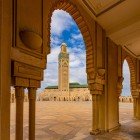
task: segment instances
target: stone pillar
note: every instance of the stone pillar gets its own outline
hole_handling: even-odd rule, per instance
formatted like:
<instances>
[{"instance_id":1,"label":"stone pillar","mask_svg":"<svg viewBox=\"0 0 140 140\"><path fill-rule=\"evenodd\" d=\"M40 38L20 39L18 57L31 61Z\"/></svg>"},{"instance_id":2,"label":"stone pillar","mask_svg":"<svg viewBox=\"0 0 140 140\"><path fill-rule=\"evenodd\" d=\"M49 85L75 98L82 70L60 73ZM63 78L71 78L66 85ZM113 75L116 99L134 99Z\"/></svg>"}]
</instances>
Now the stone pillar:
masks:
<instances>
[{"instance_id":1,"label":"stone pillar","mask_svg":"<svg viewBox=\"0 0 140 140\"><path fill-rule=\"evenodd\" d=\"M139 119L140 121L140 97L138 98L137 99L137 119Z\"/></svg>"},{"instance_id":2,"label":"stone pillar","mask_svg":"<svg viewBox=\"0 0 140 140\"><path fill-rule=\"evenodd\" d=\"M122 85L124 78L121 76L118 77L117 85L117 89L118 103L118 124L121 125L119 122L119 98L122 92L123 84Z\"/></svg>"},{"instance_id":3,"label":"stone pillar","mask_svg":"<svg viewBox=\"0 0 140 140\"><path fill-rule=\"evenodd\" d=\"M92 96L92 132L91 130L90 134L95 135L100 133L101 132L100 128L101 124L101 111L100 111L101 109L99 105L101 103L100 98L104 92L105 76L104 78L105 74L105 70L103 69L98 69L94 76L95 76L93 80L92 79L90 80L91 79L88 80L89 84L90 92Z\"/></svg>"},{"instance_id":4,"label":"stone pillar","mask_svg":"<svg viewBox=\"0 0 140 140\"><path fill-rule=\"evenodd\" d=\"M15 135L16 140L23 140L23 109L24 95L24 88L22 87L15 87L16 102L16 137Z\"/></svg>"},{"instance_id":5,"label":"stone pillar","mask_svg":"<svg viewBox=\"0 0 140 140\"><path fill-rule=\"evenodd\" d=\"M137 102L136 98L133 98L133 110L134 118L136 118L136 100Z\"/></svg>"},{"instance_id":6,"label":"stone pillar","mask_svg":"<svg viewBox=\"0 0 140 140\"><path fill-rule=\"evenodd\" d=\"M135 114L134 114L136 119L140 119L140 96L139 98L135 98Z\"/></svg>"},{"instance_id":7,"label":"stone pillar","mask_svg":"<svg viewBox=\"0 0 140 140\"><path fill-rule=\"evenodd\" d=\"M139 108L140 104L140 103L139 99L140 101L139 90L140 92L139 88L137 89L134 90L134 89L131 90L133 99L133 104L134 114L134 118L139 119L140 119L140 116L137 114L139 114L140 106Z\"/></svg>"},{"instance_id":8,"label":"stone pillar","mask_svg":"<svg viewBox=\"0 0 140 140\"><path fill-rule=\"evenodd\" d=\"M28 95L29 101L29 140L35 140L35 109L36 95L36 88L30 88L28 89L29 91Z\"/></svg>"},{"instance_id":9,"label":"stone pillar","mask_svg":"<svg viewBox=\"0 0 140 140\"><path fill-rule=\"evenodd\" d=\"M11 77L11 69L10 65L11 61L11 55L12 37L12 12L12 3L14 3L10 0L0 0L0 140L9 140L10 138L10 95Z\"/></svg>"},{"instance_id":10,"label":"stone pillar","mask_svg":"<svg viewBox=\"0 0 140 140\"><path fill-rule=\"evenodd\" d=\"M92 129L91 133L92 135L96 135L96 134L100 133L99 126L98 127L99 119L99 114L98 101L98 96L100 95L92 94Z\"/></svg>"}]
</instances>

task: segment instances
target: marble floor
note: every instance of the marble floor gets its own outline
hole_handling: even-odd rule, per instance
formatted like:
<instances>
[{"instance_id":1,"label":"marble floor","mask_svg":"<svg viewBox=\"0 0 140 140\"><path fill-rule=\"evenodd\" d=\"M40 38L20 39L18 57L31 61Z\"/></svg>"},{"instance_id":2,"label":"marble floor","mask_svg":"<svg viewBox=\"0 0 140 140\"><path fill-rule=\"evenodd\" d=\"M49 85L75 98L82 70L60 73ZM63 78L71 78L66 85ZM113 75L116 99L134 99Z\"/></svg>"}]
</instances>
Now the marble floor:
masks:
<instances>
[{"instance_id":1,"label":"marble floor","mask_svg":"<svg viewBox=\"0 0 140 140\"><path fill-rule=\"evenodd\" d=\"M133 119L133 105L129 103L120 103L120 118L121 128L118 130L112 132L99 135L95 136L91 136L89 133L91 129L91 102L53 102L45 101L43 102L37 102L36 107L36 140L140 140L140 121ZM28 104L26 101L24 104L24 140L28 140ZM11 103L11 128L10 126L11 132L11 140L15 140L15 103Z\"/></svg>"}]
</instances>

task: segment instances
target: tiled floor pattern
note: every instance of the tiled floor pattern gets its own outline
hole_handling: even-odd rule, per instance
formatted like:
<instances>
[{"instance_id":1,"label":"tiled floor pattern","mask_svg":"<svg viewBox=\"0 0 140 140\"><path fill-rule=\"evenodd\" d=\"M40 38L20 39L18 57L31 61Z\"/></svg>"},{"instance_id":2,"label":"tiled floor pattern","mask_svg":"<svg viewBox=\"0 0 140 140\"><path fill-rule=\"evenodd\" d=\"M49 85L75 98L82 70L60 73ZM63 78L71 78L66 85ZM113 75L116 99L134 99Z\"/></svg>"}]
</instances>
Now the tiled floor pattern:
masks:
<instances>
[{"instance_id":1,"label":"tiled floor pattern","mask_svg":"<svg viewBox=\"0 0 140 140\"><path fill-rule=\"evenodd\" d=\"M37 102L36 107L36 140L140 140L140 121L133 119L133 108L132 104L126 103L120 103L120 122L122 126L121 126L120 130L117 130L109 133L105 133L100 135L95 136L91 136L89 133L91 128L91 102L49 102L45 101L43 102ZM24 140L28 140L28 102L24 103ZM15 140L15 105L13 102L11 105L11 140Z\"/></svg>"}]
</instances>

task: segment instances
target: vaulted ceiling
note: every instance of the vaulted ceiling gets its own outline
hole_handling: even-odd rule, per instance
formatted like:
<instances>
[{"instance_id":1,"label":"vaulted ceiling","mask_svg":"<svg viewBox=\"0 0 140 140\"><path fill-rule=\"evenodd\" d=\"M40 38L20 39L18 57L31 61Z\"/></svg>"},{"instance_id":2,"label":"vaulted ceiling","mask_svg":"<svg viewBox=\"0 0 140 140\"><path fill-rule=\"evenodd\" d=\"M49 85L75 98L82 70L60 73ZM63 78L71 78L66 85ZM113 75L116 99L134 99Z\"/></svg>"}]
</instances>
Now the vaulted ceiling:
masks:
<instances>
[{"instance_id":1,"label":"vaulted ceiling","mask_svg":"<svg viewBox=\"0 0 140 140\"><path fill-rule=\"evenodd\" d=\"M83 6L92 17L106 30L107 34L113 41L119 45L121 45L134 56L140 58L140 0L79 0Z\"/></svg>"}]
</instances>

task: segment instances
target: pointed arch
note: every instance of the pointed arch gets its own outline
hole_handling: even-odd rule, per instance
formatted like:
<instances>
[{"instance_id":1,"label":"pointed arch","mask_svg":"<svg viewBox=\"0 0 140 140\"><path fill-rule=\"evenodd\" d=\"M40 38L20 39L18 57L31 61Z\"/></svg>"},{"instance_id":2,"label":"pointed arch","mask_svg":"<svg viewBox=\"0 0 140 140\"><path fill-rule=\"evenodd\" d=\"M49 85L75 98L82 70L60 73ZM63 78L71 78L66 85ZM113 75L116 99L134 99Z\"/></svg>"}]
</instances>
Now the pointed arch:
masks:
<instances>
[{"instance_id":1,"label":"pointed arch","mask_svg":"<svg viewBox=\"0 0 140 140\"><path fill-rule=\"evenodd\" d=\"M84 42L86 47L86 68L88 80L92 79L92 77L94 77L93 71L94 72L95 57L94 52L95 54L95 47L94 47L92 39L88 25L85 19L82 15L81 13L75 4L70 1L66 0L59 0L53 3L52 4L52 8L51 6L50 12L48 18L50 24L51 22L51 18L54 11L59 9L60 10L67 11L65 12L69 13L74 20L78 26L79 30L80 30L83 37ZM51 32L50 31L50 26L48 26L48 34L49 32L48 40L48 44L46 45L50 46L50 39ZM96 25L95 21L93 21L93 25L94 24ZM48 53L50 53L50 47L49 48Z\"/></svg>"},{"instance_id":2,"label":"pointed arch","mask_svg":"<svg viewBox=\"0 0 140 140\"><path fill-rule=\"evenodd\" d=\"M126 60L128 64L130 72L130 85L131 93L133 96L133 90L136 90L137 89L136 78L136 73L134 61L128 54L123 60L124 63L124 59L125 60ZM123 63L122 63L122 64L123 64Z\"/></svg>"},{"instance_id":3,"label":"pointed arch","mask_svg":"<svg viewBox=\"0 0 140 140\"><path fill-rule=\"evenodd\" d=\"M74 20L78 26L83 36L86 46L86 47L90 47L94 45L92 45L92 40L89 30L89 28L84 18L77 7L74 4L67 0L59 0L53 4L52 3L52 7L50 11L49 18L50 23L51 23L51 19L53 11L58 10L58 9L61 10L65 11L71 15L71 16ZM50 46L50 38L49 36L48 46ZM50 25L48 30L49 32L49 34L51 34L50 29Z\"/></svg>"}]
</instances>

